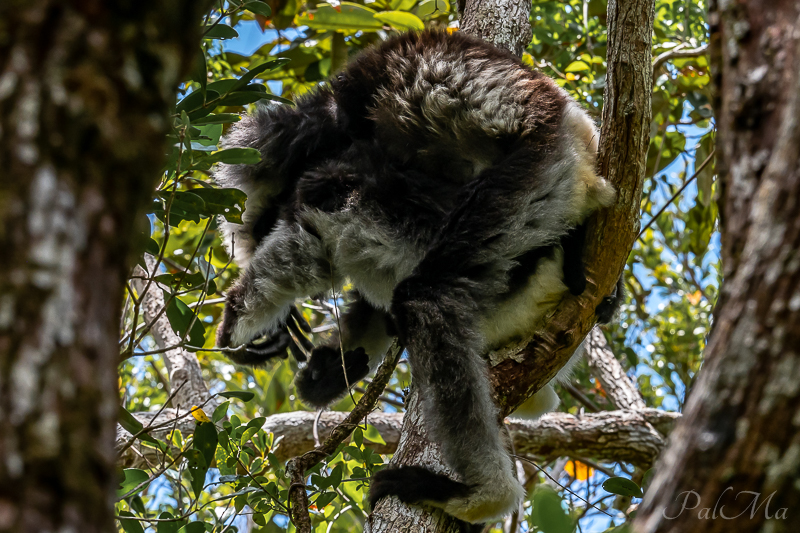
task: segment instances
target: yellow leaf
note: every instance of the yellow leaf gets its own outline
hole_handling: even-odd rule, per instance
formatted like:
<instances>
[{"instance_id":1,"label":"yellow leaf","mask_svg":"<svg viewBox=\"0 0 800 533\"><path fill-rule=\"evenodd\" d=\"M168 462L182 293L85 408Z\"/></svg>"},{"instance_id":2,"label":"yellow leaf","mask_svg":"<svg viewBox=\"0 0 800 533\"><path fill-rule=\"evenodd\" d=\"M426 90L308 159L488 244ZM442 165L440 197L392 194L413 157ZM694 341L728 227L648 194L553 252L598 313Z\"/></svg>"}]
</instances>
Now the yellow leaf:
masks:
<instances>
[{"instance_id":1,"label":"yellow leaf","mask_svg":"<svg viewBox=\"0 0 800 533\"><path fill-rule=\"evenodd\" d=\"M594 474L594 469L583 463L579 461L569 461L565 466L565 470L569 475L577 480L581 481L585 481Z\"/></svg>"},{"instance_id":2,"label":"yellow leaf","mask_svg":"<svg viewBox=\"0 0 800 533\"><path fill-rule=\"evenodd\" d=\"M195 419L199 422L211 423L211 420L200 407L193 406L192 410L192 414Z\"/></svg>"}]
</instances>

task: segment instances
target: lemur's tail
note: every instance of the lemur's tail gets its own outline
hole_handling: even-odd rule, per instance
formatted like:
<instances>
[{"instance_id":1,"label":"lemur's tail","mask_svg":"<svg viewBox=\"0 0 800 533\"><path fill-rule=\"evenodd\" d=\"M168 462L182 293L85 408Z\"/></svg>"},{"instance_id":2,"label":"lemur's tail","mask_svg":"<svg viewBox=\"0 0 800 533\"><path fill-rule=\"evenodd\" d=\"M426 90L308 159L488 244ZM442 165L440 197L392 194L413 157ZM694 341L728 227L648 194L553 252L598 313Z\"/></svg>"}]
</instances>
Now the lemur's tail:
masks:
<instances>
[{"instance_id":1,"label":"lemur's tail","mask_svg":"<svg viewBox=\"0 0 800 533\"><path fill-rule=\"evenodd\" d=\"M373 477L369 499L373 507L383 496L394 495L406 503L426 503L443 509L449 514L469 523L480 523L507 515L516 509L524 495L524 489L516 479L513 462L505 449L499 424L498 411L492 400L486 364L480 356L480 338L475 334L478 311L465 287L428 285L412 277L396 289L393 311L401 339L407 347L416 385L423 403L423 416L432 441L440 443L446 464L453 469L460 479L456 481L421 467L409 466L383 470Z\"/></svg>"}]
</instances>

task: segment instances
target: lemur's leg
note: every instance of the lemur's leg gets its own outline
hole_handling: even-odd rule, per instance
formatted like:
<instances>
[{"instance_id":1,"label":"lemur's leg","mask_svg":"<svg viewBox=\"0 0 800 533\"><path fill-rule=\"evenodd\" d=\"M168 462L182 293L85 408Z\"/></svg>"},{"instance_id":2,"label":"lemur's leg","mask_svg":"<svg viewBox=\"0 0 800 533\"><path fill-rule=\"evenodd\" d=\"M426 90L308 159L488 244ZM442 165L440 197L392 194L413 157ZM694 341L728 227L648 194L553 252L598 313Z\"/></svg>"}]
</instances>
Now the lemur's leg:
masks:
<instances>
[{"instance_id":1,"label":"lemur's leg","mask_svg":"<svg viewBox=\"0 0 800 533\"><path fill-rule=\"evenodd\" d=\"M326 345L315 348L307 365L298 372L295 382L299 396L303 402L318 407L326 406L346 393L348 384L352 385L362 379L379 364L391 344L392 339L387 330L389 314L376 309L358 295L340 318L340 331L334 335ZM347 370L347 380L344 372L342 362L342 348L344 352L344 365Z\"/></svg>"},{"instance_id":2,"label":"lemur's leg","mask_svg":"<svg viewBox=\"0 0 800 533\"><path fill-rule=\"evenodd\" d=\"M395 289L392 310L400 339L408 349L414 380L420 390L426 424L435 442L441 443L445 461L459 476L459 482L419 467L404 467L384 470L373 476L370 497L373 504L385 495L394 495L408 503L425 502L442 508L448 513L470 523L483 522L514 512L525 491L516 478L514 465L505 448L483 356L484 343L479 330L479 316L492 310L482 305L507 290L510 272L518 264L515 259L539 247L556 245L569 228L561 214L568 211L574 182L560 165L547 165L535 151L520 150L498 165L485 171L453 213L415 273Z\"/></svg>"},{"instance_id":3,"label":"lemur's leg","mask_svg":"<svg viewBox=\"0 0 800 533\"><path fill-rule=\"evenodd\" d=\"M260 364L273 357L283 354L292 341L287 329L297 328L290 314L296 298L324 291L341 284L341 280L331 280L331 269L324 246L320 239L307 231L300 224L281 221L258 247L244 272L227 294L227 300L222 322L218 330L217 344L222 347L233 347L247 345L244 350L228 352L229 357L236 363L254 365ZM252 341L264 335L269 339L261 344L253 344Z\"/></svg>"}]
</instances>

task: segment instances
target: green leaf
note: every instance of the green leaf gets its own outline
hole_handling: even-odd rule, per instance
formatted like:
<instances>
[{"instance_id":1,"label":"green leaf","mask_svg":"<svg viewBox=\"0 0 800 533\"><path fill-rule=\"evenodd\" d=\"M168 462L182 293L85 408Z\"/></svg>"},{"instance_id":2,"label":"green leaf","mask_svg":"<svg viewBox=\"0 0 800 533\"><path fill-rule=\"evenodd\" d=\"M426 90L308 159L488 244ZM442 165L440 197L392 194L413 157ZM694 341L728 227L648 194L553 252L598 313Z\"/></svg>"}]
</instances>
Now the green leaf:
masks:
<instances>
[{"instance_id":1,"label":"green leaf","mask_svg":"<svg viewBox=\"0 0 800 533\"><path fill-rule=\"evenodd\" d=\"M205 93L207 88L208 70L204 51L201 47L198 54L195 59L192 71L189 78L197 82L201 85L201 92Z\"/></svg>"},{"instance_id":2,"label":"green leaf","mask_svg":"<svg viewBox=\"0 0 800 533\"><path fill-rule=\"evenodd\" d=\"M335 492L326 492L328 493L323 493L318 496L314 503L318 509L322 509L335 499L337 495Z\"/></svg>"},{"instance_id":3,"label":"green leaf","mask_svg":"<svg viewBox=\"0 0 800 533\"><path fill-rule=\"evenodd\" d=\"M168 522L157 522L156 527L156 533L177 533L182 526L187 522L184 520L175 520ZM171 513L167 512L163 512L157 517L161 520L170 520L175 518Z\"/></svg>"},{"instance_id":4,"label":"green leaf","mask_svg":"<svg viewBox=\"0 0 800 533\"><path fill-rule=\"evenodd\" d=\"M218 24L211 26L211 25L204 27L203 38L206 39L231 39L236 38L240 35L232 27L224 24Z\"/></svg>"},{"instance_id":5,"label":"green leaf","mask_svg":"<svg viewBox=\"0 0 800 533\"><path fill-rule=\"evenodd\" d=\"M240 439L240 445L243 446L257 433L259 429L252 427L248 427L243 433Z\"/></svg>"},{"instance_id":6,"label":"green leaf","mask_svg":"<svg viewBox=\"0 0 800 533\"><path fill-rule=\"evenodd\" d=\"M268 4L264 2L258 1L250 1L244 5L244 9L245 9L255 14L270 18L272 14L272 12Z\"/></svg>"},{"instance_id":7,"label":"green leaf","mask_svg":"<svg viewBox=\"0 0 800 533\"><path fill-rule=\"evenodd\" d=\"M390 6L392 10L407 11L411 10L414 6L418 0L390 0Z\"/></svg>"},{"instance_id":8,"label":"green leaf","mask_svg":"<svg viewBox=\"0 0 800 533\"><path fill-rule=\"evenodd\" d=\"M269 93L263 92L257 92L249 90L244 90L240 91L234 92L222 98L217 104L220 106L241 106L256 102L265 99L293 105L291 101Z\"/></svg>"},{"instance_id":9,"label":"green leaf","mask_svg":"<svg viewBox=\"0 0 800 533\"><path fill-rule=\"evenodd\" d=\"M177 533L205 533L206 530L204 522L197 521L193 522L187 524L180 529Z\"/></svg>"},{"instance_id":10,"label":"green leaf","mask_svg":"<svg viewBox=\"0 0 800 533\"><path fill-rule=\"evenodd\" d=\"M117 491L117 497L120 498L139 485L149 480L150 476L144 470L138 469L125 469L123 471L124 477ZM146 488L147 485L143 485L135 494Z\"/></svg>"},{"instance_id":11,"label":"green leaf","mask_svg":"<svg viewBox=\"0 0 800 533\"><path fill-rule=\"evenodd\" d=\"M253 399L256 395L252 392L246 391L226 391L219 393L219 397L220 396L227 398L236 398L244 402L247 402Z\"/></svg>"},{"instance_id":12,"label":"green leaf","mask_svg":"<svg viewBox=\"0 0 800 533\"><path fill-rule=\"evenodd\" d=\"M222 134L223 124L207 124L199 127L199 130L196 142L203 146L210 146L216 148Z\"/></svg>"},{"instance_id":13,"label":"green leaf","mask_svg":"<svg viewBox=\"0 0 800 533\"><path fill-rule=\"evenodd\" d=\"M162 274L155 277L155 281L170 287L174 290L185 289L202 285L205 281L205 279L201 273L197 272L190 274L181 273L169 274Z\"/></svg>"},{"instance_id":14,"label":"green leaf","mask_svg":"<svg viewBox=\"0 0 800 533\"><path fill-rule=\"evenodd\" d=\"M232 91L238 90L246 86L258 75L266 71L270 71L279 68L290 61L288 58L279 58L279 59L267 61L251 69L239 78L233 86Z\"/></svg>"},{"instance_id":15,"label":"green leaf","mask_svg":"<svg viewBox=\"0 0 800 533\"><path fill-rule=\"evenodd\" d=\"M701 204L706 207L710 205L712 200L712 196L713 178L715 173L714 169L715 165L712 159L704 169L699 172L697 177L698 199ZM705 135L701 140L696 149L695 162L696 167L700 165L707 159L714 147L713 131Z\"/></svg>"},{"instance_id":16,"label":"green leaf","mask_svg":"<svg viewBox=\"0 0 800 533\"><path fill-rule=\"evenodd\" d=\"M193 444L193 448L200 451L203 455L207 465L211 465L214 458L214 452L218 443L216 428L213 423L202 422L197 424L195 430Z\"/></svg>"},{"instance_id":17,"label":"green leaf","mask_svg":"<svg viewBox=\"0 0 800 533\"><path fill-rule=\"evenodd\" d=\"M208 188L204 189L194 189L193 192L203 200L205 205L205 210L204 215L223 215L226 220L233 223L242 223L242 215L245 209L246 194L238 189L227 189Z\"/></svg>"},{"instance_id":18,"label":"green leaf","mask_svg":"<svg viewBox=\"0 0 800 533\"><path fill-rule=\"evenodd\" d=\"M215 408L214 412L212 416L212 422L216 423L226 417L228 408L231 402L227 401L222 403L216 408Z\"/></svg>"},{"instance_id":19,"label":"green leaf","mask_svg":"<svg viewBox=\"0 0 800 533\"><path fill-rule=\"evenodd\" d=\"M187 460L187 469L191 477L191 486L194 493L195 497L199 497L204 485L206 474L208 470L208 464L202 451L195 449L189 449L184 452L184 456Z\"/></svg>"},{"instance_id":20,"label":"green leaf","mask_svg":"<svg viewBox=\"0 0 800 533\"><path fill-rule=\"evenodd\" d=\"M191 329L188 333L188 344L191 346L202 347L205 341L205 331L202 322L199 318L194 319L195 315L193 311L182 301L178 297L170 298L169 294L164 291L164 296L165 302L168 302L166 310L167 317L174 332L182 338L184 338L191 324Z\"/></svg>"},{"instance_id":21,"label":"green leaf","mask_svg":"<svg viewBox=\"0 0 800 533\"><path fill-rule=\"evenodd\" d=\"M241 118L239 114L225 113L217 113L204 117L200 118L192 122L192 123L196 125L213 124L224 124L238 122Z\"/></svg>"},{"instance_id":22,"label":"green leaf","mask_svg":"<svg viewBox=\"0 0 800 533\"><path fill-rule=\"evenodd\" d=\"M123 530L127 533L144 533L144 530L142 526L140 521L136 520L128 519L119 519L120 524ZM120 511L118 516L133 517L134 515L128 511Z\"/></svg>"},{"instance_id":23,"label":"green leaf","mask_svg":"<svg viewBox=\"0 0 800 533\"><path fill-rule=\"evenodd\" d=\"M369 441L376 444L386 445L385 441L380 434L375 426L371 425L367 425L367 429L364 434L364 438Z\"/></svg>"},{"instance_id":24,"label":"green leaf","mask_svg":"<svg viewBox=\"0 0 800 533\"><path fill-rule=\"evenodd\" d=\"M573 62L565 68L565 72L579 72L587 70L590 70L590 66L583 61L578 60Z\"/></svg>"},{"instance_id":25,"label":"green leaf","mask_svg":"<svg viewBox=\"0 0 800 533\"><path fill-rule=\"evenodd\" d=\"M211 156L215 161L227 164L255 164L261 161L261 156L259 151L254 148L229 148L213 153Z\"/></svg>"},{"instance_id":26,"label":"green leaf","mask_svg":"<svg viewBox=\"0 0 800 533\"><path fill-rule=\"evenodd\" d=\"M137 433L143 429L143 424L137 419L128 411L124 407L120 406L119 417L118 421L123 428L127 431L133 435Z\"/></svg>"},{"instance_id":27,"label":"green leaf","mask_svg":"<svg viewBox=\"0 0 800 533\"><path fill-rule=\"evenodd\" d=\"M145 242L144 251L149 254L154 256L158 256L160 250L160 246L156 241L149 237Z\"/></svg>"},{"instance_id":28,"label":"green leaf","mask_svg":"<svg viewBox=\"0 0 800 533\"><path fill-rule=\"evenodd\" d=\"M328 482L331 487L335 488L339 486L342 482L343 470L343 464L339 463L331 472L328 477Z\"/></svg>"},{"instance_id":29,"label":"green leaf","mask_svg":"<svg viewBox=\"0 0 800 533\"><path fill-rule=\"evenodd\" d=\"M247 423L247 427L252 428L261 429L266 421L266 417L256 417L258 418L254 418Z\"/></svg>"},{"instance_id":30,"label":"green leaf","mask_svg":"<svg viewBox=\"0 0 800 533\"><path fill-rule=\"evenodd\" d=\"M314 29L333 31L376 31L382 28L382 22L374 18L376 12L370 8L349 2L341 2L338 8L324 4L319 5L318 9L307 14L297 17L298 25L307 25Z\"/></svg>"},{"instance_id":31,"label":"green leaf","mask_svg":"<svg viewBox=\"0 0 800 533\"><path fill-rule=\"evenodd\" d=\"M202 91L194 91L185 97L177 104L176 109L178 113L184 111L188 113L204 106L205 103L219 97L219 93L212 90L207 90L205 96Z\"/></svg>"},{"instance_id":32,"label":"green leaf","mask_svg":"<svg viewBox=\"0 0 800 533\"><path fill-rule=\"evenodd\" d=\"M411 13L400 11L387 11L374 14L374 18L399 30L424 30L424 22L418 17Z\"/></svg>"},{"instance_id":33,"label":"green leaf","mask_svg":"<svg viewBox=\"0 0 800 533\"><path fill-rule=\"evenodd\" d=\"M622 477L613 477L604 481L602 485L603 489L610 493L625 496L642 498L643 494L641 488L634 482L629 479Z\"/></svg>"},{"instance_id":34,"label":"green leaf","mask_svg":"<svg viewBox=\"0 0 800 533\"><path fill-rule=\"evenodd\" d=\"M416 10L416 14L421 18L428 17L432 15L444 14L449 12L449 3L444 0L425 0L419 4Z\"/></svg>"},{"instance_id":35,"label":"green leaf","mask_svg":"<svg viewBox=\"0 0 800 533\"><path fill-rule=\"evenodd\" d=\"M572 533L575 528L575 522L563 508L561 498L555 491L548 487L544 487L540 486L533 495L533 507L531 515L531 522L543 533Z\"/></svg>"}]
</instances>

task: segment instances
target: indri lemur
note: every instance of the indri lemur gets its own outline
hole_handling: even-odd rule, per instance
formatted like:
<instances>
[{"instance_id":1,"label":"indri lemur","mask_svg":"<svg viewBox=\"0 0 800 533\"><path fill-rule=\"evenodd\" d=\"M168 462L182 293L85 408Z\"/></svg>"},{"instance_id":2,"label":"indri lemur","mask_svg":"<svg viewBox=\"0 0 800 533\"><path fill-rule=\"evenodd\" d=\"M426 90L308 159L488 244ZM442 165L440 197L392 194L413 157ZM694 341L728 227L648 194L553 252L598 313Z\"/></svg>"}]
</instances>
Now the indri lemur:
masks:
<instances>
[{"instance_id":1,"label":"indri lemur","mask_svg":"<svg viewBox=\"0 0 800 533\"><path fill-rule=\"evenodd\" d=\"M409 503L425 501L466 522L479 523L505 515L516 509L524 493L503 442L482 354L530 335L565 291L580 294L586 285L582 262L582 222L593 211L612 202L614 189L594 172L598 132L581 107L549 78L531 70L508 53L471 36L427 31L401 35L359 55L334 79L289 106L266 107L232 127L224 146L258 148L263 161L255 165L221 165L215 177L222 186L242 189L248 196L242 225L222 224L244 273L230 290L218 339L219 346L247 345L247 349L229 354L236 363L258 365L292 347L291 331L300 340L294 299L341 288L347 278L359 295L343 318L341 335L349 384L354 384L376 367L395 333L407 349L414 380L423 400L424 417L432 438L441 444L445 461L459 476L458 482L420 467L387 468L372 477L371 502L392 494ZM338 341L315 348L295 380L300 399L312 406L324 406L347 393Z\"/></svg>"}]
</instances>

